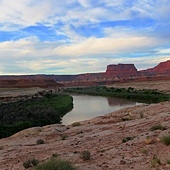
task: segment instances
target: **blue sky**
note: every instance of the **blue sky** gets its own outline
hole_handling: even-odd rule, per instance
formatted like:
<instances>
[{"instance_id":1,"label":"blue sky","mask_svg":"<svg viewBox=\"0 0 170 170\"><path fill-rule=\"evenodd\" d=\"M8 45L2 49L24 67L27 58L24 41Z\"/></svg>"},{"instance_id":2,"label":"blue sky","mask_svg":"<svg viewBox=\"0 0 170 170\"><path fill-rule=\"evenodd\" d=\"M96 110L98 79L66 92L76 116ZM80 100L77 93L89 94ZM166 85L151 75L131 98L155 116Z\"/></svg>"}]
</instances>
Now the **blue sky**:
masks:
<instances>
[{"instance_id":1,"label":"blue sky","mask_svg":"<svg viewBox=\"0 0 170 170\"><path fill-rule=\"evenodd\" d=\"M170 59L170 9L169 0L101 0L99 1L93 0L17 0L13 1L9 0L0 0L0 75L23 74L75 74L91 72L98 72L105 71L107 64L130 63L134 63L138 70L144 69L155 66L160 62L165 61Z\"/></svg>"}]
</instances>

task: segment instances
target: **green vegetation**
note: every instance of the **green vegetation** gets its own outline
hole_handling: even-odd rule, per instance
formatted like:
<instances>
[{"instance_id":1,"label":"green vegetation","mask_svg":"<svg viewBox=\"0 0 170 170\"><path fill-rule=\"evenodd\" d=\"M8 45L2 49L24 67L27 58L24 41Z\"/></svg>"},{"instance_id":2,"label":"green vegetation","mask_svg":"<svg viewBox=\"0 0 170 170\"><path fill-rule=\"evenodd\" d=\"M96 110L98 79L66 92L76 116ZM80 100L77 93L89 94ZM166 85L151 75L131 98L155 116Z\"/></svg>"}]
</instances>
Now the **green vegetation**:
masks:
<instances>
[{"instance_id":1,"label":"green vegetation","mask_svg":"<svg viewBox=\"0 0 170 170\"><path fill-rule=\"evenodd\" d=\"M52 158L55 158L59 156L58 153L53 153L52 156Z\"/></svg>"},{"instance_id":2,"label":"green vegetation","mask_svg":"<svg viewBox=\"0 0 170 170\"><path fill-rule=\"evenodd\" d=\"M159 124L153 126L149 129L152 131L159 130L157 129L162 130L166 130L166 128Z\"/></svg>"},{"instance_id":3,"label":"green vegetation","mask_svg":"<svg viewBox=\"0 0 170 170\"><path fill-rule=\"evenodd\" d=\"M153 167L157 167L155 166L161 165L161 163L160 159L156 156L155 155L151 161L152 168Z\"/></svg>"},{"instance_id":4,"label":"green vegetation","mask_svg":"<svg viewBox=\"0 0 170 170\"><path fill-rule=\"evenodd\" d=\"M142 113L140 113L140 118L144 118L144 114Z\"/></svg>"},{"instance_id":5,"label":"green vegetation","mask_svg":"<svg viewBox=\"0 0 170 170\"><path fill-rule=\"evenodd\" d=\"M127 137L122 139L122 143L124 143L130 140L133 140L135 138L133 137Z\"/></svg>"},{"instance_id":6,"label":"green vegetation","mask_svg":"<svg viewBox=\"0 0 170 170\"><path fill-rule=\"evenodd\" d=\"M80 156L84 161L92 159L91 158L91 153L87 150L83 151L82 151Z\"/></svg>"},{"instance_id":7,"label":"green vegetation","mask_svg":"<svg viewBox=\"0 0 170 170\"><path fill-rule=\"evenodd\" d=\"M122 121L128 121L133 120L132 116L128 115L129 116L122 117Z\"/></svg>"},{"instance_id":8,"label":"green vegetation","mask_svg":"<svg viewBox=\"0 0 170 170\"><path fill-rule=\"evenodd\" d=\"M161 138L161 142L166 145L169 146L170 144L170 135L166 135L168 136L164 136Z\"/></svg>"},{"instance_id":9,"label":"green vegetation","mask_svg":"<svg viewBox=\"0 0 170 170\"><path fill-rule=\"evenodd\" d=\"M170 164L170 159L167 159L166 162L168 164Z\"/></svg>"},{"instance_id":10,"label":"green vegetation","mask_svg":"<svg viewBox=\"0 0 170 170\"><path fill-rule=\"evenodd\" d=\"M81 126L80 122L75 122L71 125L74 127Z\"/></svg>"},{"instance_id":11,"label":"green vegetation","mask_svg":"<svg viewBox=\"0 0 170 170\"><path fill-rule=\"evenodd\" d=\"M24 101L19 101L14 103L2 104L0 106L0 138L7 137L11 135L24 129L36 126L42 126L50 124L60 123L63 116L69 111L73 108L73 101L72 97L68 95L56 94L49 94L41 98L37 98L31 99Z\"/></svg>"},{"instance_id":12,"label":"green vegetation","mask_svg":"<svg viewBox=\"0 0 170 170\"><path fill-rule=\"evenodd\" d=\"M93 95L104 96L117 97L124 98L132 100L142 101L150 103L157 102L166 101L170 99L170 95L161 93L156 90L144 90L146 89L140 90L136 90L130 87L128 89L122 88L115 88L113 87L109 88L105 86L91 86L93 87L71 88L65 89L65 92L69 93L82 94Z\"/></svg>"},{"instance_id":13,"label":"green vegetation","mask_svg":"<svg viewBox=\"0 0 170 170\"><path fill-rule=\"evenodd\" d=\"M67 135L61 135L61 140L65 140L69 137Z\"/></svg>"},{"instance_id":14,"label":"green vegetation","mask_svg":"<svg viewBox=\"0 0 170 170\"><path fill-rule=\"evenodd\" d=\"M34 159L30 159L23 162L23 164L24 168L28 169L28 168L36 166L39 164L39 160Z\"/></svg>"},{"instance_id":15,"label":"green vegetation","mask_svg":"<svg viewBox=\"0 0 170 170\"><path fill-rule=\"evenodd\" d=\"M41 164L40 164L37 166L32 169L34 170L76 170L76 169L69 161L63 160L52 158L46 161Z\"/></svg>"},{"instance_id":16,"label":"green vegetation","mask_svg":"<svg viewBox=\"0 0 170 170\"><path fill-rule=\"evenodd\" d=\"M39 144L44 144L45 143L43 139L38 139L36 142L36 144L41 145Z\"/></svg>"},{"instance_id":17,"label":"green vegetation","mask_svg":"<svg viewBox=\"0 0 170 170\"><path fill-rule=\"evenodd\" d=\"M148 155L149 151L146 149L142 149L141 152L146 155Z\"/></svg>"}]
</instances>

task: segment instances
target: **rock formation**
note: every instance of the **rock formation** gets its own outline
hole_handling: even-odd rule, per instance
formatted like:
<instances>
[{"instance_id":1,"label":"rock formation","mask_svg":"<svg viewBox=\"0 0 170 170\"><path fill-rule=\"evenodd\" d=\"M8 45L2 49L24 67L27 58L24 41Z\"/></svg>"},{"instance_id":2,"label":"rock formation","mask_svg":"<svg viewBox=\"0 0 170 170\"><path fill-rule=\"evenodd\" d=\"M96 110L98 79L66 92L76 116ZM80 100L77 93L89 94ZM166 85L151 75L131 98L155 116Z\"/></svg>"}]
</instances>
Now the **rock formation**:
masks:
<instances>
[{"instance_id":1,"label":"rock formation","mask_svg":"<svg viewBox=\"0 0 170 170\"><path fill-rule=\"evenodd\" d=\"M66 86L84 86L101 85L112 84L116 82L142 81L161 80L169 80L170 78L170 60L169 60L165 62L162 62L153 68L152 68L145 70L138 71L134 65L135 64L128 64L108 65L106 70L105 72L97 73L92 73L73 75L35 75L15 76L0 76L0 87L47 87L56 85L59 86L62 84Z\"/></svg>"},{"instance_id":2,"label":"rock formation","mask_svg":"<svg viewBox=\"0 0 170 170\"><path fill-rule=\"evenodd\" d=\"M160 74L158 73L164 74L169 73L170 75L170 60L167 60L169 61L159 63L158 65L153 68L152 68L145 70L143 71L145 72L150 73L154 73L157 74L155 73Z\"/></svg>"},{"instance_id":3,"label":"rock formation","mask_svg":"<svg viewBox=\"0 0 170 170\"><path fill-rule=\"evenodd\" d=\"M116 75L126 75L133 74L137 74L137 70L135 66L133 65L135 64L119 64L117 65L109 65L107 66L106 75L112 76L113 74L113 76Z\"/></svg>"},{"instance_id":4,"label":"rock formation","mask_svg":"<svg viewBox=\"0 0 170 170\"><path fill-rule=\"evenodd\" d=\"M60 87L63 85L58 83L57 83L52 79L48 77L40 76L40 77L36 75L34 76L4 76L0 77L0 88L22 88L39 87L43 88L52 87L56 87L54 86Z\"/></svg>"}]
</instances>

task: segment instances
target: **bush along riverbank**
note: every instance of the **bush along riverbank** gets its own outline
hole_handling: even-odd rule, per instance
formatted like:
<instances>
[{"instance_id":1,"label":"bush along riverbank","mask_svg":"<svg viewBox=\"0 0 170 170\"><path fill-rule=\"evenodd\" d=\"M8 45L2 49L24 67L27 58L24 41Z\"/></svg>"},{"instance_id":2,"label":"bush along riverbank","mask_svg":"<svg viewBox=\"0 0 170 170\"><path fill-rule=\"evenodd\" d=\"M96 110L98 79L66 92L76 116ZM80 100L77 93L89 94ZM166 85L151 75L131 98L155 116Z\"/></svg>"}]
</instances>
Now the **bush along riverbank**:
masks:
<instances>
[{"instance_id":1,"label":"bush along riverbank","mask_svg":"<svg viewBox=\"0 0 170 170\"><path fill-rule=\"evenodd\" d=\"M0 107L0 138L2 138L10 136L24 129L36 126L42 126L50 124L61 123L62 117L73 108L73 99L70 95L62 94L47 94L47 95L41 98L30 99L26 101L20 101L12 103L5 104L1 104Z\"/></svg>"},{"instance_id":2,"label":"bush along riverbank","mask_svg":"<svg viewBox=\"0 0 170 170\"><path fill-rule=\"evenodd\" d=\"M90 87L86 87L70 88L65 89L64 91L67 93L81 94L92 95L105 96L112 97L127 98L125 99L135 100L140 102L151 103L156 103L164 101L170 100L170 95L166 94L164 94L156 90L144 90L146 89L140 90L135 90L134 88L130 87L128 89L122 88L118 88L102 86L94 86Z\"/></svg>"}]
</instances>

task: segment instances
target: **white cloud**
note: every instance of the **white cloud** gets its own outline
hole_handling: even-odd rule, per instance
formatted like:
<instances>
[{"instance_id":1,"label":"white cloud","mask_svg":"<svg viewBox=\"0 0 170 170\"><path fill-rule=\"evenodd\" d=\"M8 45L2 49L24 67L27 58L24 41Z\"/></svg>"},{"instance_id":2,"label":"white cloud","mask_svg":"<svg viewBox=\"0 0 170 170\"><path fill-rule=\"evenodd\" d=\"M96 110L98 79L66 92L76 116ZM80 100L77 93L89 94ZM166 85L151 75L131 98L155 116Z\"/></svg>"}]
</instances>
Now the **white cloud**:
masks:
<instances>
[{"instance_id":1,"label":"white cloud","mask_svg":"<svg viewBox=\"0 0 170 170\"><path fill-rule=\"evenodd\" d=\"M0 22L4 24L3 25L0 30L5 29L11 30L29 26L34 25L37 23L49 22L48 21L48 19L56 14L59 14L63 12L64 8L60 8L60 6L52 0L47 1L43 0L42 1L22 0L13 1L9 0L1 0L0 3L0 9L1 13L0 18ZM11 28L11 25L15 27L15 28ZM9 24L9 28L8 26Z\"/></svg>"},{"instance_id":2,"label":"white cloud","mask_svg":"<svg viewBox=\"0 0 170 170\"><path fill-rule=\"evenodd\" d=\"M133 2L125 0L104 0L97 3L101 5L103 1L103 6L93 6L93 2L89 0L71 0L69 1L65 0L61 1L49 0L48 1L44 0L39 1L27 0L19 0L15 1L7 0L0 0L0 9L1 13L0 18L0 23L3 23L0 29L8 30L15 29L33 25L37 23L41 23L53 26L57 21L61 21L67 24L74 24L72 25L80 24L84 24L89 22L94 23L102 21L110 21L125 20L133 18L138 16L141 17L148 17L161 20L162 19L164 20L170 18L170 6L166 5L170 2L167 0L157 1L149 0L138 0ZM72 5L76 2L79 2L82 6ZM15 28L11 28L12 25ZM72 6L70 9L70 4ZM133 15L135 11L135 16Z\"/></svg>"},{"instance_id":3,"label":"white cloud","mask_svg":"<svg viewBox=\"0 0 170 170\"><path fill-rule=\"evenodd\" d=\"M138 0L134 2L125 0L108 0L102 1L97 4L104 4L99 6L93 6L93 2L89 0L71 0L69 1L65 0L61 1L49 0L50 1L43 0L39 1L27 0L19 0L15 1L7 0L0 0L0 9L1 13L0 18L0 23L2 23L0 27L1 30L17 30L17 29L33 25L40 23L48 25L53 26L59 21L60 21L67 25L72 24L76 26L85 24L90 23L96 23L104 21L112 21L125 20L130 19L136 17L148 17L156 19L165 19L170 18L170 7L167 5L168 1L166 0L161 1L143 0ZM81 6L74 5L75 2L80 2ZM72 6L70 9L70 4Z\"/></svg>"},{"instance_id":4,"label":"white cloud","mask_svg":"<svg viewBox=\"0 0 170 170\"><path fill-rule=\"evenodd\" d=\"M78 1L81 5L83 7L88 8L86 7L91 7L91 5L90 0L78 0Z\"/></svg>"},{"instance_id":5,"label":"white cloud","mask_svg":"<svg viewBox=\"0 0 170 170\"><path fill-rule=\"evenodd\" d=\"M17 67L21 69L18 72L26 73L49 72L53 73L57 67L56 73L73 73L86 72L86 70L93 72L93 70L100 71L104 70L107 64L119 62L136 62L142 68L143 59L149 63L153 63L167 59L170 52L168 45L169 45L169 41L162 38L163 30L167 35L170 16L170 11L169 0L118 0L101 0L100 2L91 0L64 0L60 1L52 0L43 0L39 1L29 0L18 0L14 1L8 0L0 0L0 9L1 13L0 18L0 30L8 31L15 30L30 26L35 26L36 24L48 26L55 30L57 35L64 36L67 38L58 40L56 35L56 42L45 41L41 42L35 35L17 40L0 42L0 74L5 73L12 73L12 67ZM99 32L101 32L100 38L92 37L80 36L77 30L80 26L95 28L100 27L100 23L106 23L111 21L120 21L121 25L116 25L116 22L110 25L99 28ZM150 26L142 26L142 30L134 26L126 26L130 24L134 18L147 18L155 20L155 24ZM125 57L122 55L131 55L131 54L143 52L142 57ZM147 35L156 30L154 28L161 29L158 38L158 33L152 34L155 38ZM128 24L124 26L122 21L126 21L129 20ZM143 54L147 51L152 51L147 55ZM168 47L163 48L164 44ZM157 27L160 25L164 25L161 27Z\"/></svg>"},{"instance_id":6,"label":"white cloud","mask_svg":"<svg viewBox=\"0 0 170 170\"><path fill-rule=\"evenodd\" d=\"M107 5L105 6L114 7L120 7L121 6L122 7L125 3L126 0L118 0L120 1L114 0L103 0L103 2Z\"/></svg>"},{"instance_id":7,"label":"white cloud","mask_svg":"<svg viewBox=\"0 0 170 170\"><path fill-rule=\"evenodd\" d=\"M71 29L70 25L66 25L60 29L60 31L57 30L56 33L58 34L67 36L69 40L69 42L79 42L79 41L84 39L84 37L80 36L74 31Z\"/></svg>"},{"instance_id":8,"label":"white cloud","mask_svg":"<svg viewBox=\"0 0 170 170\"><path fill-rule=\"evenodd\" d=\"M140 51L141 48L146 48L155 46L159 44L158 40L154 39L155 38L141 37L134 37L120 38L116 38L109 37L105 38L90 38L77 44L65 45L57 47L55 51L56 51L56 53L60 55L77 56L87 55L100 54L118 54L137 51Z\"/></svg>"},{"instance_id":9,"label":"white cloud","mask_svg":"<svg viewBox=\"0 0 170 170\"><path fill-rule=\"evenodd\" d=\"M138 66L140 69L144 63L148 63L150 56L137 57L133 58L129 57L120 57L121 55L146 51L150 48L155 49L160 42L160 41L156 39L147 37L136 37L131 35L131 36L123 38L108 37L104 38L92 38L84 39L80 42L72 44L60 44L53 42L41 42L35 37L30 37L26 39L21 39L17 41L11 41L0 43L0 58L1 62L0 67L2 72L10 74L14 74L14 70L10 71L14 67L19 67L18 73L22 74L35 73L51 73L60 74L65 73L65 74L89 72L104 71L107 64L116 63L139 63ZM161 59L161 55L156 57L157 60L154 61L152 56L151 58L152 64L158 61L158 57L161 60L168 58L169 57L165 56ZM160 52L165 52L165 51L160 50ZM159 55L156 52L155 55ZM143 58L146 62L143 62ZM17 69L15 73L17 74Z\"/></svg>"},{"instance_id":10,"label":"white cloud","mask_svg":"<svg viewBox=\"0 0 170 170\"><path fill-rule=\"evenodd\" d=\"M168 54L169 56L169 60L170 58L170 48L164 48L162 49L158 49L157 55L158 54Z\"/></svg>"}]
</instances>

